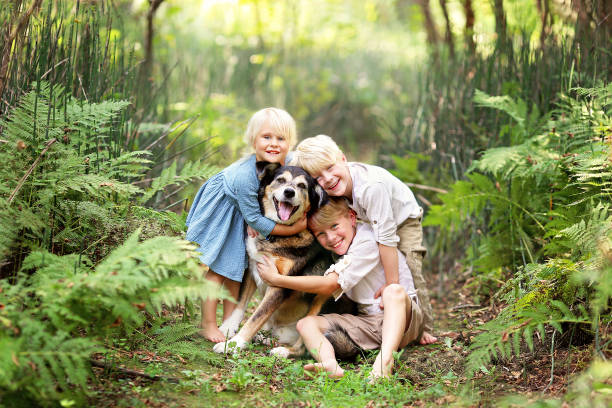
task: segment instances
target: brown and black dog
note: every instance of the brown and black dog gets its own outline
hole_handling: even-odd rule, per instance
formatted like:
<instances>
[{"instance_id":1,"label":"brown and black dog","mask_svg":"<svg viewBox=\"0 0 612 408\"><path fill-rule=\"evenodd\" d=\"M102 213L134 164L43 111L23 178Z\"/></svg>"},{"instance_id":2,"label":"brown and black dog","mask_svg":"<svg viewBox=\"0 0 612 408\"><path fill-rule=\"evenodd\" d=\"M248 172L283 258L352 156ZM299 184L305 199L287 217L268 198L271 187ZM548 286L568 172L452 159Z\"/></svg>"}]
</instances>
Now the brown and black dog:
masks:
<instances>
[{"instance_id":1,"label":"brown and black dog","mask_svg":"<svg viewBox=\"0 0 612 408\"><path fill-rule=\"evenodd\" d=\"M265 255L274 262L279 272L284 275L322 275L332 261L330 255L321 248L310 231L306 230L292 236L271 236L268 240L261 236L247 238L247 251L249 255L249 269L243 280L240 296L236 310L219 328L230 340L215 345L213 351L220 353L237 350L248 344L258 331L263 327L279 338L280 344L295 344L291 348L279 347L272 350L273 354L286 356L302 354L304 350L295 327L296 321L307 315L317 315L321 310L330 296L308 294L278 287L268 287L260 278L257 271L257 263ZM277 223L290 225L316 210L327 201L327 194L308 173L301 168L263 162L257 162L257 169L260 182L258 197L262 213ZM263 298L252 315L235 336L236 331L243 318L249 301L257 288L264 293ZM326 307L326 312L347 313L354 312L354 304L346 301L338 303L331 301Z\"/></svg>"}]
</instances>

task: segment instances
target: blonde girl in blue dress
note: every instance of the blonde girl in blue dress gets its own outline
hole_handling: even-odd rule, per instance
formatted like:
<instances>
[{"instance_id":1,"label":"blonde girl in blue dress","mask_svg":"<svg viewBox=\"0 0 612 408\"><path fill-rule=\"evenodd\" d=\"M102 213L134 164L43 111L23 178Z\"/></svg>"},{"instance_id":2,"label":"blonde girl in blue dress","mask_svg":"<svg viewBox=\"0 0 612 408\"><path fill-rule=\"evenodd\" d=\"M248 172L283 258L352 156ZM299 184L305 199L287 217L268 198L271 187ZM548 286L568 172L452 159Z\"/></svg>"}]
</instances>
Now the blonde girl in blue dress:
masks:
<instances>
[{"instance_id":1,"label":"blonde girl in blue dress","mask_svg":"<svg viewBox=\"0 0 612 408\"><path fill-rule=\"evenodd\" d=\"M291 226L277 224L261 214L258 199L258 190L259 182L256 172L256 160L284 164L289 149L295 145L297 138L295 121L286 111L276 108L265 108L255 113L249 120L245 134L245 141L253 147L254 153L232 164L208 180L200 189L195 197L186 221L187 227L187 239L199 244L200 259L209 269L206 279L220 286L224 286L233 298L237 299L241 282L248 262L245 241L248 224L250 234L259 233L266 237L270 235L292 235L306 229L306 218ZM225 341L225 334L218 329L216 317L217 298L209 298L202 301L201 335L212 342ZM223 303L223 320L227 319L232 313L236 306L235 300L225 299Z\"/></svg>"}]
</instances>

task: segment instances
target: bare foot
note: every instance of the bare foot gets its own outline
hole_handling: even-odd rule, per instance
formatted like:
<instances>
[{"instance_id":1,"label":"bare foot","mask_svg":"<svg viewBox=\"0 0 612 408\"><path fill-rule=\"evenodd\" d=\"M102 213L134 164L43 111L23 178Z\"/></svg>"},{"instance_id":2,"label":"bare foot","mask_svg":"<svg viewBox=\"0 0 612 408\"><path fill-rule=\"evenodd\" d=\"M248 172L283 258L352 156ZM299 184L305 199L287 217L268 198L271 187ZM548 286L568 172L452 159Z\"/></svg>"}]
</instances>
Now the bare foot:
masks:
<instances>
[{"instance_id":1,"label":"bare foot","mask_svg":"<svg viewBox=\"0 0 612 408\"><path fill-rule=\"evenodd\" d=\"M311 372L318 372L323 371L327 372L328 376L333 379L340 378L344 375L344 371L338 364L336 360L326 360L326 361L319 363L312 364L308 364L304 365L304 370Z\"/></svg>"},{"instance_id":2,"label":"bare foot","mask_svg":"<svg viewBox=\"0 0 612 408\"><path fill-rule=\"evenodd\" d=\"M420 344L423 345L433 344L433 343L437 342L437 338L428 332L423 332L423 333L420 340Z\"/></svg>"},{"instance_id":3,"label":"bare foot","mask_svg":"<svg viewBox=\"0 0 612 408\"><path fill-rule=\"evenodd\" d=\"M205 324L202 329L198 331L198 334L208 340L215 343L219 343L225 341L226 339L224 335L215 324Z\"/></svg>"}]
</instances>

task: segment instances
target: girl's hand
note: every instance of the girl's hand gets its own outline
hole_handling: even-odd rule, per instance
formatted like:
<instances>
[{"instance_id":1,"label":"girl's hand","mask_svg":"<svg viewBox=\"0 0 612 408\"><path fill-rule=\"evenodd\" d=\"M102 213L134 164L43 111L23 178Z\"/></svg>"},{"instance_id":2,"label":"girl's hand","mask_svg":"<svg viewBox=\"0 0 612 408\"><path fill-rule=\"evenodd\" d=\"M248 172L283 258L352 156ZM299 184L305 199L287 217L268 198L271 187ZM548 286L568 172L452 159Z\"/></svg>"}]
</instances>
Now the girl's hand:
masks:
<instances>
[{"instance_id":1,"label":"girl's hand","mask_svg":"<svg viewBox=\"0 0 612 408\"><path fill-rule=\"evenodd\" d=\"M257 237L258 233L257 231L248 225L247 226L247 233L249 237L253 238Z\"/></svg>"},{"instance_id":2,"label":"girl's hand","mask_svg":"<svg viewBox=\"0 0 612 408\"><path fill-rule=\"evenodd\" d=\"M277 279L280 275L277 270L276 266L267 256L263 256L262 262L257 262L257 269L259 274L263 281L267 284L271 286L276 286Z\"/></svg>"}]
</instances>

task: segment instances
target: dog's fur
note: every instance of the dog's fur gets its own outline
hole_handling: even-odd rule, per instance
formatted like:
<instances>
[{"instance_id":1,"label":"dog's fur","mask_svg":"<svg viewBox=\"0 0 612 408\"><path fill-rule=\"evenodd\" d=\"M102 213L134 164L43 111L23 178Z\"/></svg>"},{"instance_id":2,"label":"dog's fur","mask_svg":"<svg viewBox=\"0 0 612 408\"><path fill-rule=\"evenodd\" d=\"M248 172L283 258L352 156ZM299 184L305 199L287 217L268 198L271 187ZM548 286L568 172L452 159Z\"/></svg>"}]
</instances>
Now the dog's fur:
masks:
<instances>
[{"instance_id":1,"label":"dog's fur","mask_svg":"<svg viewBox=\"0 0 612 408\"><path fill-rule=\"evenodd\" d=\"M287 275L322 275L332 261L330 255L323 250L309 231L305 230L298 234L286 237L274 236L267 240L261 236L247 238L247 249L249 256L249 269L242 284L239 302L234 312L219 329L231 340L213 346L214 352L226 352L229 346L234 350L244 347L264 325L284 344L296 343L291 348L279 347L272 350L273 354L282 356L299 355L305 351L294 324L301 318L308 315L316 315L321 311L329 297L324 295L312 295L276 287L268 287L260 278L257 271L257 263L265 255L275 264L280 274ZM327 195L311 176L301 168L263 162L257 162L257 169L260 182L258 197L262 214L280 224L290 225L316 210L327 201ZM256 288L266 292L257 308L238 333L234 335L244 315L248 303ZM326 307L326 312L350 313L355 311L355 304L345 299L345 302L330 302L333 309Z\"/></svg>"}]
</instances>

